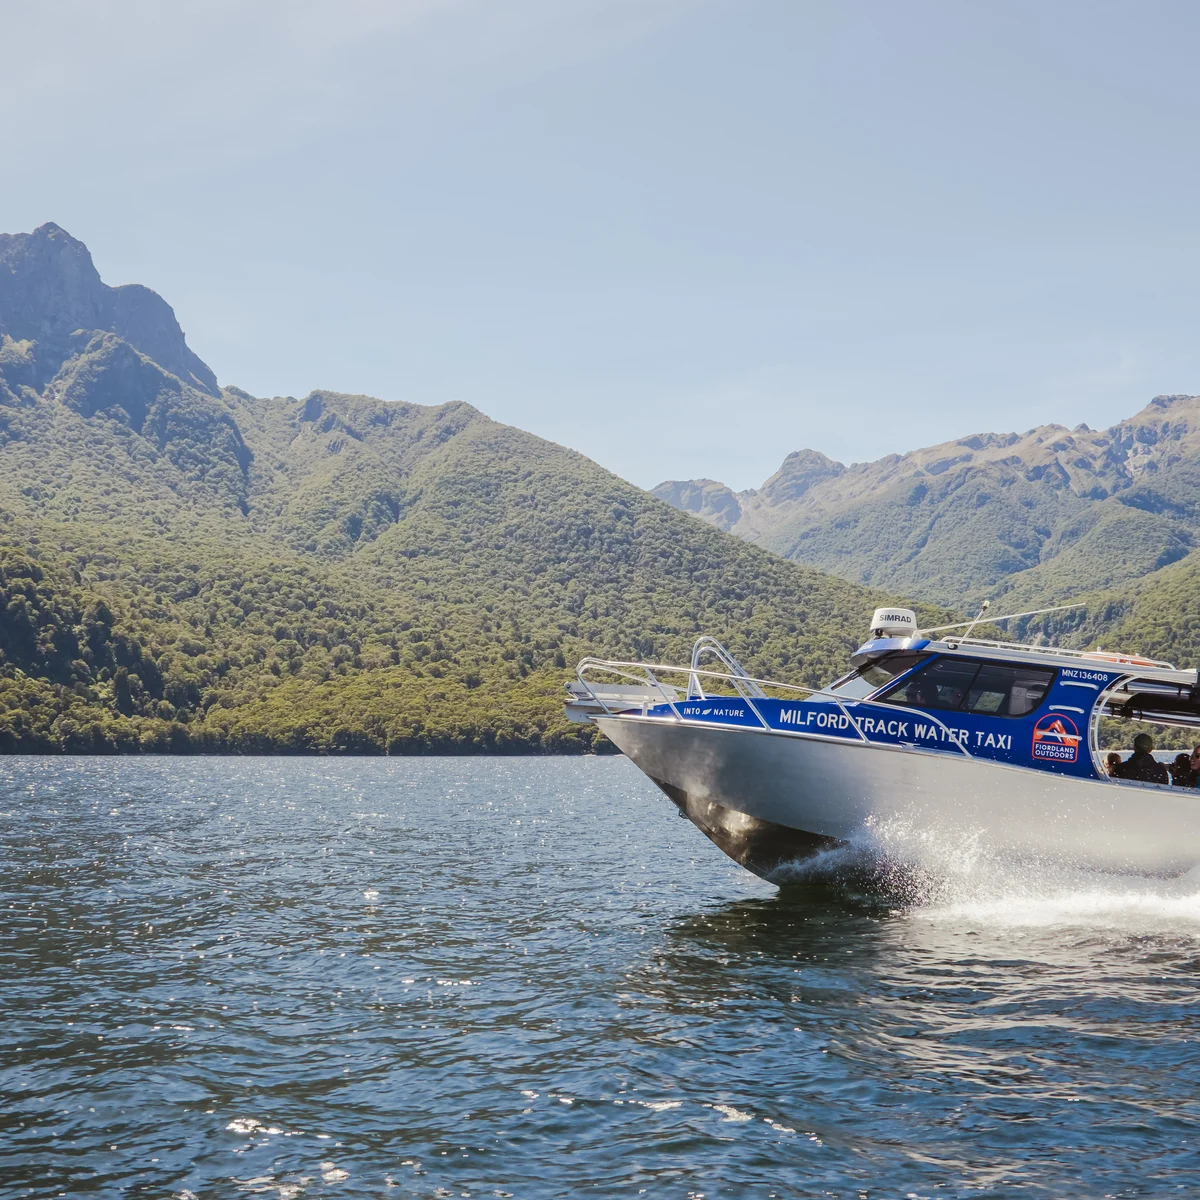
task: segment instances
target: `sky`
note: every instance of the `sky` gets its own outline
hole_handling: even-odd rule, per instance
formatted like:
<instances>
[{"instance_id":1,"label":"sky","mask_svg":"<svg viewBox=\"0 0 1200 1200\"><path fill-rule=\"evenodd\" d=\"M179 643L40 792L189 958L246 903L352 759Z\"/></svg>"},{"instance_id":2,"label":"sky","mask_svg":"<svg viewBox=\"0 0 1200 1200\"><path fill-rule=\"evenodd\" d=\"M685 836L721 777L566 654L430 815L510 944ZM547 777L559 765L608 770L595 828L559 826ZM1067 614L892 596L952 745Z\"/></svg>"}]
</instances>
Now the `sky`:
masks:
<instances>
[{"instance_id":1,"label":"sky","mask_svg":"<svg viewBox=\"0 0 1200 1200\"><path fill-rule=\"evenodd\" d=\"M645 488L667 478L711 477L740 488L760 485L789 451L807 446L851 463L988 430L1018 431L1046 422L1103 427L1136 412L1156 393L1200 392L1200 165L1194 56L1200 40L1200 5L1188 2L861 0L196 0L0 0L6 47L1 75L0 231L23 232L51 219L87 243L106 283L144 282L172 303L193 348L225 382L259 395L300 395L318 387L425 404L464 400L495 418L572 447Z\"/></svg>"}]
</instances>

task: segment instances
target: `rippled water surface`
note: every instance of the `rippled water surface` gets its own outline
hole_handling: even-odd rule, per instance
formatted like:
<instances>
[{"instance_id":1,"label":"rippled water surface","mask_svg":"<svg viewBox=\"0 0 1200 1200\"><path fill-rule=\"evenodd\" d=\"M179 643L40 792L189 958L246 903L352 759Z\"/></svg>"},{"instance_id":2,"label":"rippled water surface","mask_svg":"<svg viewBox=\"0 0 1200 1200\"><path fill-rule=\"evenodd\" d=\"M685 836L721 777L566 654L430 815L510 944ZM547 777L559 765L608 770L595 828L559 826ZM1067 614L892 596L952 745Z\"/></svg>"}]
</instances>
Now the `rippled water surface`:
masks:
<instances>
[{"instance_id":1,"label":"rippled water surface","mask_svg":"<svg viewBox=\"0 0 1200 1200\"><path fill-rule=\"evenodd\" d=\"M1197 1051L1200 883L1008 872L971 847L938 844L934 830L898 847L921 858L922 900L865 895L834 869L781 892L727 862L626 760L0 759L1 1190L5 1196L551 1197L992 1196L1146 1196L1200 1192L1200 1055Z\"/></svg>"}]
</instances>

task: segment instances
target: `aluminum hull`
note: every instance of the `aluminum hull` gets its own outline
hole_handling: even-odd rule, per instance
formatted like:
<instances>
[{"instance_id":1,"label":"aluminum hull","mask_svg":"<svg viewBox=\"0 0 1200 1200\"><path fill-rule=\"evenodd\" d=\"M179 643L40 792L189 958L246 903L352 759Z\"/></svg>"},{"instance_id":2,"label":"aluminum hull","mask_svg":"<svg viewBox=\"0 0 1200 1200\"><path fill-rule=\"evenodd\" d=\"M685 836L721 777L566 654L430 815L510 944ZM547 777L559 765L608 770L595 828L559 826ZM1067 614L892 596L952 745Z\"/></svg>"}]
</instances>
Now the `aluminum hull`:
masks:
<instances>
[{"instance_id":1,"label":"aluminum hull","mask_svg":"<svg viewBox=\"0 0 1200 1200\"><path fill-rule=\"evenodd\" d=\"M762 876L770 876L782 863L851 839L871 825L896 819L949 838L972 838L993 851L1038 859L1049 857L1106 870L1175 875L1200 865L1200 791L1075 778L956 754L920 749L635 716L598 717L598 727L712 839L733 858Z\"/></svg>"}]
</instances>

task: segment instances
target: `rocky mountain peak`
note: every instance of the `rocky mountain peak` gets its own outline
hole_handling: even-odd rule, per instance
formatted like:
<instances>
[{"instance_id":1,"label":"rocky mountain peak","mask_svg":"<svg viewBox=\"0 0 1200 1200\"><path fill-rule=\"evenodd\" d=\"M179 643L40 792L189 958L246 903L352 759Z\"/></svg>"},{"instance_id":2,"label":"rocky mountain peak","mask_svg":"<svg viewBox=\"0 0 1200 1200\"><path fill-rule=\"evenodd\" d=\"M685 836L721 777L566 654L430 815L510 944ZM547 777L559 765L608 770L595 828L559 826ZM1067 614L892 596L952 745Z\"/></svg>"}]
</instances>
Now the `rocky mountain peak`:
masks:
<instances>
[{"instance_id":1,"label":"rocky mountain peak","mask_svg":"<svg viewBox=\"0 0 1200 1200\"><path fill-rule=\"evenodd\" d=\"M69 334L78 329L101 329L107 325L108 311L106 291L86 246L53 222L42 225L31 234L0 234L0 327L14 339L40 341Z\"/></svg>"},{"instance_id":2,"label":"rocky mountain peak","mask_svg":"<svg viewBox=\"0 0 1200 1200\"><path fill-rule=\"evenodd\" d=\"M652 489L652 494L674 507L698 516L725 531L729 531L741 518L741 509L737 495L725 484L707 479L665 481Z\"/></svg>"},{"instance_id":3,"label":"rocky mountain peak","mask_svg":"<svg viewBox=\"0 0 1200 1200\"><path fill-rule=\"evenodd\" d=\"M810 449L803 449L789 454L777 472L763 484L757 493L769 504L780 504L796 500L816 484L842 474L846 469L842 463L833 460L821 453Z\"/></svg>"},{"instance_id":4,"label":"rocky mountain peak","mask_svg":"<svg viewBox=\"0 0 1200 1200\"><path fill-rule=\"evenodd\" d=\"M220 395L217 380L211 369L191 351L170 305L151 289L135 284L111 288L102 281L85 244L51 221L29 233L0 234L0 340L35 343L35 386L45 386L71 355L71 337L76 331L114 333L186 384L213 395Z\"/></svg>"}]
</instances>

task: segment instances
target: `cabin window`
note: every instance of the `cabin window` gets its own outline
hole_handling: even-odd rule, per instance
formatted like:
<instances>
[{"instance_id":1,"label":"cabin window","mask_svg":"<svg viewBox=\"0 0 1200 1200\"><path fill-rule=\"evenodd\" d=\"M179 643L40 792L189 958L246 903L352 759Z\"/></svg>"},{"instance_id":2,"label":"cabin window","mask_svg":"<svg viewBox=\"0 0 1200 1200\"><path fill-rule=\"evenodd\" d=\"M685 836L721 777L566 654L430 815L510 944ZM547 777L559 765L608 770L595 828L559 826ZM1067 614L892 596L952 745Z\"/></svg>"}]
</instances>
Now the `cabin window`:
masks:
<instances>
[{"instance_id":1,"label":"cabin window","mask_svg":"<svg viewBox=\"0 0 1200 1200\"><path fill-rule=\"evenodd\" d=\"M1043 701L1055 677L1055 669L1035 666L988 664L948 658L940 658L910 676L880 698L883 702L932 710L969 712L999 716L1023 716L1035 710Z\"/></svg>"},{"instance_id":2,"label":"cabin window","mask_svg":"<svg viewBox=\"0 0 1200 1200\"><path fill-rule=\"evenodd\" d=\"M1006 716L1025 716L1040 706L1054 680L1055 671L1051 668L986 664L981 666L967 694L966 711Z\"/></svg>"}]
</instances>

